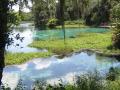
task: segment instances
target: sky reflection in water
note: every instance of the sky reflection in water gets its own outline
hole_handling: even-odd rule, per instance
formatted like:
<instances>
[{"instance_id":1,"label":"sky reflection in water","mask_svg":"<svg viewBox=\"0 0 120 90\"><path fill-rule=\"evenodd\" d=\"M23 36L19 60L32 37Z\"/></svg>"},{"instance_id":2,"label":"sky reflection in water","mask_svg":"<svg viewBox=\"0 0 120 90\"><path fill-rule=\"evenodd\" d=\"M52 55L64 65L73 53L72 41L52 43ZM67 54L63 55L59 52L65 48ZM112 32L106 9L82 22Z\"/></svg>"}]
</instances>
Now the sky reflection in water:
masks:
<instances>
[{"instance_id":1,"label":"sky reflection in water","mask_svg":"<svg viewBox=\"0 0 120 90\"><path fill-rule=\"evenodd\" d=\"M55 82L54 80L57 80L61 78L65 81L68 81L73 80L73 79L75 75L79 75L87 72L91 72L95 70L97 70L102 74L104 75L107 71L108 73L109 68L113 66L114 67L119 67L120 65L120 63L115 59L114 58L102 57L93 53L81 52L83 53L73 54L74 55L67 57L62 58L64 59L58 59L57 57L53 56L49 58L43 58L33 59L33 60L21 65L18 65L8 66L4 69L3 78L3 83L7 83L9 86L13 87L14 84L14 87L20 78L24 81L22 82L28 86L32 84L35 80L46 79L44 80L49 80ZM13 81L15 82L12 82Z\"/></svg>"}]
</instances>

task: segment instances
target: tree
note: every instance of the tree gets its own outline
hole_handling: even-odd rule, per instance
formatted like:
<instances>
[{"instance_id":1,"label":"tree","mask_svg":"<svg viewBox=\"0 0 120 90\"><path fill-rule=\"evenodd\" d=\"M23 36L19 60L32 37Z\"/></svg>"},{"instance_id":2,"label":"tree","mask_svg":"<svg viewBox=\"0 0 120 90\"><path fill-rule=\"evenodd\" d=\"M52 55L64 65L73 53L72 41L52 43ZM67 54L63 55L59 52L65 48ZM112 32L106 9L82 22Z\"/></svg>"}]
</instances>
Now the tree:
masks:
<instances>
[{"instance_id":1,"label":"tree","mask_svg":"<svg viewBox=\"0 0 120 90\"><path fill-rule=\"evenodd\" d=\"M119 3L113 7L112 12L112 22L116 24L114 24L115 26L116 27L112 30L114 30L112 38L113 44L114 47L120 49L120 3Z\"/></svg>"},{"instance_id":2,"label":"tree","mask_svg":"<svg viewBox=\"0 0 120 90\"><path fill-rule=\"evenodd\" d=\"M64 12L65 0L61 0L59 1L60 5L60 24L62 25L62 29L64 33L64 43L65 41L65 33L64 20Z\"/></svg>"},{"instance_id":3,"label":"tree","mask_svg":"<svg viewBox=\"0 0 120 90\"><path fill-rule=\"evenodd\" d=\"M110 20L110 14L111 4L109 0L100 0L102 1L98 2L98 4L93 7L90 11L90 12L86 17L86 24L89 25L96 25L97 26L101 24L102 23L108 23Z\"/></svg>"},{"instance_id":4,"label":"tree","mask_svg":"<svg viewBox=\"0 0 120 90\"><path fill-rule=\"evenodd\" d=\"M34 16L35 27L42 29L45 29L46 27L47 22L49 14L48 16L48 9L47 2L44 0L34 0L33 6L33 10Z\"/></svg>"},{"instance_id":5,"label":"tree","mask_svg":"<svg viewBox=\"0 0 120 90\"><path fill-rule=\"evenodd\" d=\"M7 13L9 9L8 7L9 1L7 0L0 0L0 84L1 86L1 81L3 69L5 65L4 60L5 59L4 55L5 51L5 47L7 35L7 20L8 16L7 18Z\"/></svg>"},{"instance_id":6,"label":"tree","mask_svg":"<svg viewBox=\"0 0 120 90\"><path fill-rule=\"evenodd\" d=\"M4 66L5 66L5 61L4 63L5 59L4 55L5 53L5 48L7 41L9 35L7 34L8 30L8 23L11 23L10 20L9 16L11 16L9 12L9 11L14 4L18 4L16 3L20 0L0 0L0 86L1 84L2 74ZM27 3L27 0L23 0L23 1Z\"/></svg>"},{"instance_id":7,"label":"tree","mask_svg":"<svg viewBox=\"0 0 120 90\"><path fill-rule=\"evenodd\" d=\"M47 4L49 11L48 10L49 14L49 18L55 18L56 12L56 0L47 0Z\"/></svg>"}]
</instances>

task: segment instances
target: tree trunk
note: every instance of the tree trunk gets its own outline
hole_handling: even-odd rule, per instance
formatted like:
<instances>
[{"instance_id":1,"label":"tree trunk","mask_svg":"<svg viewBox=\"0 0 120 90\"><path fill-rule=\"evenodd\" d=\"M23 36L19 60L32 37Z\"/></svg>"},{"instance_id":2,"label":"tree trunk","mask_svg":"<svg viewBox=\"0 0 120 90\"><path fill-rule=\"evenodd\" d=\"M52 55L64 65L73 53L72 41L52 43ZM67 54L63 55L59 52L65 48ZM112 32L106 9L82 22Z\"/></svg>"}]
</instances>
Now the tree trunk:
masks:
<instances>
[{"instance_id":1,"label":"tree trunk","mask_svg":"<svg viewBox=\"0 0 120 90\"><path fill-rule=\"evenodd\" d=\"M8 2L9 4L8 0L0 0L0 84L1 86L1 82L3 69L5 65L4 60L5 60L4 55L6 42L7 34L7 13L9 9L8 8Z\"/></svg>"},{"instance_id":2,"label":"tree trunk","mask_svg":"<svg viewBox=\"0 0 120 90\"><path fill-rule=\"evenodd\" d=\"M65 43L66 34L65 36L66 33L65 32L64 19L64 10L65 0L61 0L59 1L60 3L60 22L62 26L62 29L64 33L64 43Z\"/></svg>"}]
</instances>

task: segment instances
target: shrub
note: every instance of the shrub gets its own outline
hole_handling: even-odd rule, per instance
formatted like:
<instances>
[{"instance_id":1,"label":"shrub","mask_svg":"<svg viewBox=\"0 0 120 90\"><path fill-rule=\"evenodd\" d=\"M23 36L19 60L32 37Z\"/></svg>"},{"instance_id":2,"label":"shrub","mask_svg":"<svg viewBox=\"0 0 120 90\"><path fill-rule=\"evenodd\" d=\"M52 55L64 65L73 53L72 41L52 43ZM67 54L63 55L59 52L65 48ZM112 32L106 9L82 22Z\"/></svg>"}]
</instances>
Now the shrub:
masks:
<instances>
[{"instance_id":1,"label":"shrub","mask_svg":"<svg viewBox=\"0 0 120 90\"><path fill-rule=\"evenodd\" d=\"M113 43L113 45L115 48L119 48L120 50L120 4L117 4L119 5L114 6L112 10L112 15L111 13L112 19L111 17L112 21L113 22L115 23L115 26L112 39Z\"/></svg>"},{"instance_id":2,"label":"shrub","mask_svg":"<svg viewBox=\"0 0 120 90\"><path fill-rule=\"evenodd\" d=\"M65 21L66 26L67 25L71 25L80 24L84 24L84 20L76 20L72 21Z\"/></svg>"},{"instance_id":3,"label":"shrub","mask_svg":"<svg viewBox=\"0 0 120 90\"><path fill-rule=\"evenodd\" d=\"M113 44L114 47L120 49L120 28L116 28L115 28L113 32L112 40ZM119 27L120 27L120 25L118 25Z\"/></svg>"},{"instance_id":4,"label":"shrub","mask_svg":"<svg viewBox=\"0 0 120 90\"><path fill-rule=\"evenodd\" d=\"M57 26L57 21L59 21L55 18L51 18L49 19L47 24L49 28L55 28L56 24Z\"/></svg>"}]
</instances>

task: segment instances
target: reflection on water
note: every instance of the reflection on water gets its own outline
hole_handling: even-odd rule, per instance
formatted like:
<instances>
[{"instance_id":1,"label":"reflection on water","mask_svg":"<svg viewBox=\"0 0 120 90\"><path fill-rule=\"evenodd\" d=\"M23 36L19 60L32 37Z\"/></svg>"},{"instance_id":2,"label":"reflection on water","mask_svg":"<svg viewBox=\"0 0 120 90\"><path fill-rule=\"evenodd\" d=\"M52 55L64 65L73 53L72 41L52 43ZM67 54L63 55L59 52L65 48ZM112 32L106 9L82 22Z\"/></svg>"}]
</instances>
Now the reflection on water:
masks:
<instances>
[{"instance_id":1,"label":"reflection on water","mask_svg":"<svg viewBox=\"0 0 120 90\"><path fill-rule=\"evenodd\" d=\"M28 86L28 89L26 90L30 90L30 87L34 81L41 79L49 80L47 81L50 82L54 82L61 78L65 80L63 81L72 81L74 76L77 75L91 71L93 71L96 69L103 75L107 72L111 66L117 67L120 63L115 59L113 58L102 57L92 53L87 53L83 52L78 54L72 54L74 55L67 57L62 58L64 59L60 59L54 56L53 56L49 58L42 58L34 59L31 61L21 65L16 65L8 66L4 68L2 82L7 85L13 89L15 88L18 83L20 79L22 79L24 84ZM63 32L59 30L53 30L39 31L35 31L33 27L28 24L22 24L18 27L15 27L9 37L11 37L14 39L14 43L6 49L9 52L14 52L12 53L21 52L25 52L23 53L32 52L45 52L48 50L39 50L35 48L28 47L29 44L33 42L34 39L38 39L42 40L59 38L59 39L63 38ZM107 32L108 30L101 28L83 28L79 29L75 28L77 29L70 29L66 30L66 37L72 38L77 36L79 33L84 32L93 32L100 33ZM22 44L20 40L16 40L15 38L18 33L20 34L20 37L24 37Z\"/></svg>"},{"instance_id":2,"label":"reflection on water","mask_svg":"<svg viewBox=\"0 0 120 90\"><path fill-rule=\"evenodd\" d=\"M100 74L104 75L108 72L109 68L113 66L114 67L119 67L120 65L120 64L117 60L113 58L103 57L99 56L94 53L89 54L85 52L80 53L71 55L73 56L65 57L62 59L56 58L58 57L53 56L49 58L42 58L34 59L31 61L21 65L14 65L5 67L3 74L3 78L2 81L3 83L7 83L10 87L14 88L17 84L20 78L22 79L24 84L25 84L29 87L28 90L29 90L31 84L36 80L43 79L48 80L48 82L55 82L55 80L57 80L61 78L65 81L72 81L75 75L79 75L87 72L91 72L95 70L97 70L101 73ZM97 58L100 57L102 58ZM12 82L13 81L15 82Z\"/></svg>"},{"instance_id":3,"label":"reflection on water","mask_svg":"<svg viewBox=\"0 0 120 90\"><path fill-rule=\"evenodd\" d=\"M42 50L36 48L28 47L29 44L33 42L33 37L34 27L28 25L31 23L27 23L25 24L20 24L20 26L14 28L12 32L11 34L10 32L9 38L12 38L14 42L13 44L7 47L6 48L7 51L10 52L14 52L12 53L18 52L22 52L26 53L31 52L46 52L48 51L44 49ZM17 34L18 35L21 35L19 36L23 38L22 42L20 39L16 39Z\"/></svg>"}]
</instances>

